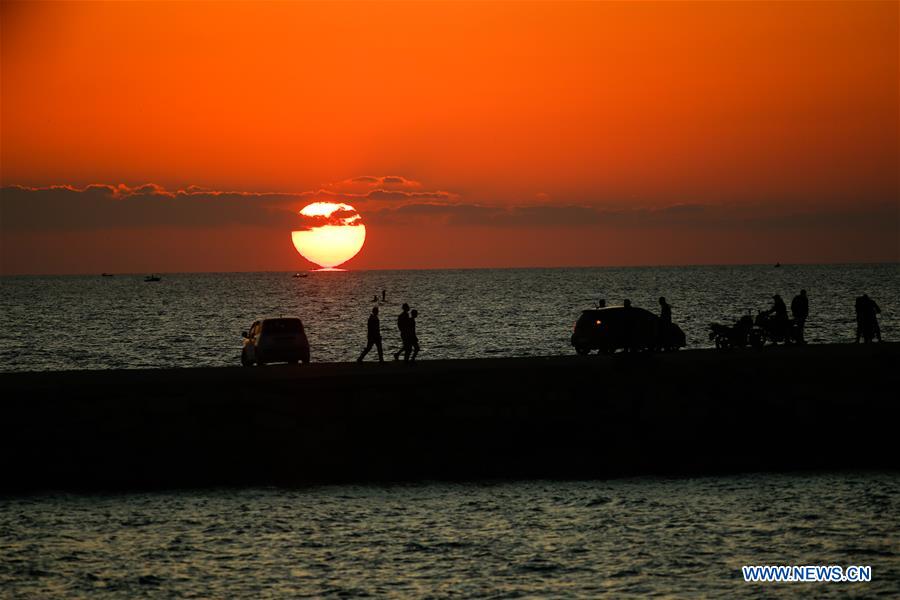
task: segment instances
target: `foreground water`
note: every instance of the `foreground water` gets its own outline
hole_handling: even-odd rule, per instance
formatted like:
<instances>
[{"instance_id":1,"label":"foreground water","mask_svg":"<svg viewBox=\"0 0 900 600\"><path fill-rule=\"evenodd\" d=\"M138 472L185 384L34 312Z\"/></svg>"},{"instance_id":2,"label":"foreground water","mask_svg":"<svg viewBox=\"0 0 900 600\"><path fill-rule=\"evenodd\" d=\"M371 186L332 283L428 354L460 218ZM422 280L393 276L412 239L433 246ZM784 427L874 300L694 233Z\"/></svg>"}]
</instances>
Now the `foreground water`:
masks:
<instances>
[{"instance_id":1,"label":"foreground water","mask_svg":"<svg viewBox=\"0 0 900 600\"><path fill-rule=\"evenodd\" d=\"M754 266L402 271L315 272L298 279L285 273L167 274L157 283L144 283L142 275L0 278L0 371L211 366L239 365L241 334L258 317L300 315L307 327L314 361L353 361L365 344L366 321L375 296L386 290L387 302L379 302L386 347L399 345L395 319L404 301L419 309L418 330L424 358L458 358L496 356L564 355L573 353L570 343L572 325L582 309L593 307L601 296L614 305L629 297L636 305L658 312L657 297L664 295L674 307L674 320L683 327L690 347L708 347L707 324L713 320L731 323L743 313L768 308L773 293L780 293L788 303L801 287L809 291L811 310L806 339L815 343L853 341L855 330L854 298L867 291L882 306L881 325L885 339L900 338L900 265L816 265Z\"/></svg>"},{"instance_id":2,"label":"foreground water","mask_svg":"<svg viewBox=\"0 0 900 600\"><path fill-rule=\"evenodd\" d=\"M425 484L382 487L334 486L296 490L264 489L95 496L57 495L0 499L0 589L12 596L42 598L92 595L179 597L296 597L300 596L387 597L573 597L670 595L746 597L799 595L821 597L896 597L900 590L900 474L757 475L675 480L642 478L599 482L517 482L493 484ZM739 568L744 564L872 565L872 583L745 584Z\"/></svg>"}]
</instances>

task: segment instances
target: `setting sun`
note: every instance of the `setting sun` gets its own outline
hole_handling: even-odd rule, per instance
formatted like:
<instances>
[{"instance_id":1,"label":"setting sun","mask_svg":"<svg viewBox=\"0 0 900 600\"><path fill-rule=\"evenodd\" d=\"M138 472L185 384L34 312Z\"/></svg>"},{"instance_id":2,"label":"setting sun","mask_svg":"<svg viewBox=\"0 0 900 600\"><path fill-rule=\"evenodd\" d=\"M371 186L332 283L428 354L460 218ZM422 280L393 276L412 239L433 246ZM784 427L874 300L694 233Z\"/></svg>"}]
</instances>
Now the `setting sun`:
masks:
<instances>
[{"instance_id":1,"label":"setting sun","mask_svg":"<svg viewBox=\"0 0 900 600\"><path fill-rule=\"evenodd\" d=\"M366 230L358 213L352 206L343 203L315 202L304 207L298 214L305 219L307 226L304 230L292 231L292 240L296 249L304 258L326 269L334 268L355 256L362 248L365 240Z\"/></svg>"}]
</instances>

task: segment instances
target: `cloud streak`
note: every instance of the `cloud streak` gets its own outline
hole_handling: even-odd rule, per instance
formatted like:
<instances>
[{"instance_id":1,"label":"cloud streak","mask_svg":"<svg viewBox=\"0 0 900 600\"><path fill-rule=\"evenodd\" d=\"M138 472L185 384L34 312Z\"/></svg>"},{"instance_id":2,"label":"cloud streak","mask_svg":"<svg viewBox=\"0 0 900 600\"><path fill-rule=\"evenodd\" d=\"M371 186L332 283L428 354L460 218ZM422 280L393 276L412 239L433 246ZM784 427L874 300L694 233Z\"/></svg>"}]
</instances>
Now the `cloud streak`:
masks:
<instances>
[{"instance_id":1,"label":"cloud streak","mask_svg":"<svg viewBox=\"0 0 900 600\"><path fill-rule=\"evenodd\" d=\"M442 191L386 189L382 186L396 178L398 187L422 187L419 183L399 177L363 177L346 181L370 186L366 191L351 192L323 189L295 193L222 191L193 186L173 191L151 183L137 186L95 184L80 188L66 185L43 187L10 186L0 189L0 230L8 232L48 232L172 226L182 228L240 225L289 230L306 229L349 217L340 212L330 217L301 217L297 212L309 202L324 201L348 203L358 208L365 224L392 226L426 225L448 227L478 226L499 228L530 227L561 227L674 228L690 230L834 230L857 228L898 235L898 206L891 202L877 202L840 207L789 209L778 203L738 204L707 204L685 203L661 207L614 208L598 204L564 204L542 199L533 202L507 206L463 202L457 195Z\"/></svg>"},{"instance_id":2,"label":"cloud streak","mask_svg":"<svg viewBox=\"0 0 900 600\"><path fill-rule=\"evenodd\" d=\"M101 229L112 227L136 228L157 226L208 227L241 224L279 227L290 226L293 216L290 208L300 199L280 194L252 194L237 192L220 192L189 188L185 190L169 191L152 184L133 187L94 184L81 188L69 186L54 186L43 188L13 186L0 189L0 228L7 231L63 231Z\"/></svg>"},{"instance_id":3,"label":"cloud streak","mask_svg":"<svg viewBox=\"0 0 900 600\"><path fill-rule=\"evenodd\" d=\"M341 192L327 189L299 192L251 192L214 190L193 186L176 190L168 190L158 185L149 183L136 186L101 184L93 184L80 188L68 185L58 185L43 187L10 186L0 189L0 229L10 231L67 231L116 227L129 228L159 226L194 227L214 227L228 225L266 226L299 229L308 228L315 219L302 218L296 213L307 203L322 201L367 206L413 202L451 202L455 196L447 192L394 190L377 187L361 192ZM402 185L409 185L408 179Z\"/></svg>"},{"instance_id":4,"label":"cloud streak","mask_svg":"<svg viewBox=\"0 0 900 600\"><path fill-rule=\"evenodd\" d=\"M849 207L798 210L785 210L761 204L678 204L664 207L623 209L581 205L535 204L512 206L490 206L474 204L451 204L409 203L402 206L378 208L365 214L367 221L374 224L403 225L414 223L437 223L448 226L521 227L557 227L574 228L597 227L638 228L666 228L718 230L729 229L768 230L870 228L874 231L898 231L898 210L896 204L883 202Z\"/></svg>"}]
</instances>

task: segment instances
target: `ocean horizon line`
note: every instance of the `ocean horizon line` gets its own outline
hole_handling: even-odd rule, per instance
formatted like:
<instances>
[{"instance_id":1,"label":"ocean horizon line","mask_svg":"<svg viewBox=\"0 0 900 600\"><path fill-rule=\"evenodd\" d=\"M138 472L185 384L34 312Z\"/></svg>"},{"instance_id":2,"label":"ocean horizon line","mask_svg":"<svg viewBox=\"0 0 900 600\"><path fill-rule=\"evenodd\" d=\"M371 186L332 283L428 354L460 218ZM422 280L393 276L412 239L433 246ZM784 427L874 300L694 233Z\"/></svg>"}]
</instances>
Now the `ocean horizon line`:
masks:
<instances>
[{"instance_id":1,"label":"ocean horizon line","mask_svg":"<svg viewBox=\"0 0 900 600\"><path fill-rule=\"evenodd\" d=\"M32 273L0 273L0 278L35 277L89 277L107 275L119 276L174 275L254 274L326 273L396 272L500 271L587 270L592 269L652 269L703 268L720 267L726 268L743 267L770 267L775 268L797 266L809 267L814 266L867 266L900 265L900 259L892 261L804 262L764 263L717 263L604 265L512 266L462 267L402 268L386 268L364 269L346 268L331 270L325 270L312 268L257 270L240 270L224 271L220 270L198 271L169 271L163 270L141 271L62 272Z\"/></svg>"}]
</instances>

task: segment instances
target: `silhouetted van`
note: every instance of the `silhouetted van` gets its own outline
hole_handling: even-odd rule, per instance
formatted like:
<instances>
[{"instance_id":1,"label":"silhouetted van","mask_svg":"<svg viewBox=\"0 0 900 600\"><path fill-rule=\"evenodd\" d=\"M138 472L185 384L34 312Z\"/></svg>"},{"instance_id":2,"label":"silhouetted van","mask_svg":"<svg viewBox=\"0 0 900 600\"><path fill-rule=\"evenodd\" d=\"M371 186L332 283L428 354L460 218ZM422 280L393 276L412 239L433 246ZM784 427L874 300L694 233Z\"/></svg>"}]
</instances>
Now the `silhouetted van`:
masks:
<instances>
[{"instance_id":1,"label":"silhouetted van","mask_svg":"<svg viewBox=\"0 0 900 600\"><path fill-rule=\"evenodd\" d=\"M241 358L241 362L245 366L257 365L262 366L268 363L277 362L297 363L301 361L305 364L310 362L310 352L309 345L302 322L297 318L277 318L255 321L248 332L243 332L244 342Z\"/></svg>"},{"instance_id":2,"label":"silhouetted van","mask_svg":"<svg viewBox=\"0 0 900 600\"><path fill-rule=\"evenodd\" d=\"M644 309L633 307L628 308L618 306L583 311L575 326L571 341L578 354L585 355L592 350L609 353L613 353L618 349L646 350L667 349L676 349L686 345L684 332L675 324L668 325L668 331L663 331L665 324L658 316Z\"/></svg>"}]
</instances>

